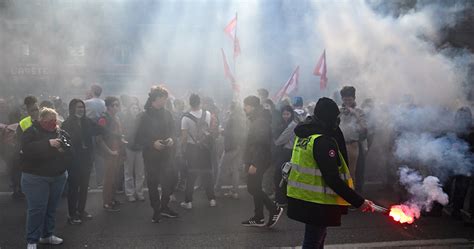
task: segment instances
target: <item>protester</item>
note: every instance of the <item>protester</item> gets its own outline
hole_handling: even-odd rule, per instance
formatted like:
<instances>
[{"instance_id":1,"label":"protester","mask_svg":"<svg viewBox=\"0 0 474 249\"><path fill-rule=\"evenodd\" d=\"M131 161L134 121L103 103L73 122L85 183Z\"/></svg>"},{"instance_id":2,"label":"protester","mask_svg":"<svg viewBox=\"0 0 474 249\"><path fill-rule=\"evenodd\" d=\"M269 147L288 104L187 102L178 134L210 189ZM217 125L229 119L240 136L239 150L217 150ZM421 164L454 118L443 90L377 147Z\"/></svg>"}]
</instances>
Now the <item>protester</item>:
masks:
<instances>
[{"instance_id":1,"label":"protester","mask_svg":"<svg viewBox=\"0 0 474 249\"><path fill-rule=\"evenodd\" d=\"M274 153L273 152L274 157L273 159L275 167L274 180L275 196L275 200L278 206L284 206L287 204L286 195L286 185L280 185L282 178L282 174L281 169L283 164L290 161L292 153L294 142L295 137L294 130L298 122L295 118L295 114L293 108L290 106L284 106L281 110L281 121L279 130L281 131L276 138L274 142L276 147Z\"/></svg>"},{"instance_id":2,"label":"protester","mask_svg":"<svg viewBox=\"0 0 474 249\"><path fill-rule=\"evenodd\" d=\"M102 93L102 87L96 84L95 84L90 87L90 88L87 94L85 102L87 113L86 111L86 116L96 122L101 118L103 113L106 112L106 108L105 101L101 99L100 98L100 97Z\"/></svg>"},{"instance_id":3,"label":"protester","mask_svg":"<svg viewBox=\"0 0 474 249\"><path fill-rule=\"evenodd\" d=\"M12 199L20 199L24 197L24 195L21 189L22 188L20 183L21 177L20 171L22 163L21 150L20 146L22 137L24 132L30 128L34 124L32 123L39 119L39 107L37 98L33 96L27 96L24 100L24 105L26 109L28 116L20 120L19 125L16 130L17 142L18 147L16 149L16 153L17 161L15 159L12 173L13 183L13 190Z\"/></svg>"},{"instance_id":4,"label":"protester","mask_svg":"<svg viewBox=\"0 0 474 249\"><path fill-rule=\"evenodd\" d=\"M316 248L314 249L324 248L327 226L341 226L341 215L346 214L349 204L359 208L363 211L374 211L373 203L363 198L353 190L353 183L346 163L347 157L344 149L338 149L345 147L343 143L343 136L338 127L338 117L340 113L337 105L333 100L326 98L320 98L316 106L313 115L295 128L296 139L291 160L291 169L288 179L287 195L288 199L288 217L306 224L303 245L303 249ZM344 178L340 179L342 174Z\"/></svg>"},{"instance_id":5,"label":"protester","mask_svg":"<svg viewBox=\"0 0 474 249\"><path fill-rule=\"evenodd\" d=\"M26 130L21 139L22 161L22 177L21 181L22 189L26 196L28 209L27 214L27 235L28 249L36 249L37 243L58 245L63 243L62 239L54 235L56 210L59 203L60 197L66 182L66 167L71 161L69 150L58 136L68 137L67 133L61 130L57 126L57 114L53 109L43 108L39 114L39 121L34 120L32 126Z\"/></svg>"},{"instance_id":6,"label":"protester","mask_svg":"<svg viewBox=\"0 0 474 249\"><path fill-rule=\"evenodd\" d=\"M165 109L168 98L168 91L164 88L160 86L153 86L150 91L145 106L145 111L141 114L137 128L135 143L142 147L150 201L153 210L152 223L159 223L162 216L170 218L175 218L179 215L169 207L170 196L173 192L176 175L175 171L172 166L173 153L173 149L175 139L174 122L171 112ZM157 187L161 185L162 192L161 197Z\"/></svg>"},{"instance_id":7,"label":"protester","mask_svg":"<svg viewBox=\"0 0 474 249\"><path fill-rule=\"evenodd\" d=\"M249 127L244 156L244 164L246 168L247 176L247 185L248 191L253 197L255 209L254 216L249 219L242 222L243 226L254 226L261 227L265 226L272 227L277 223L284 209L276 206L262 190L262 182L264 174L271 164L271 147L272 141L271 126L271 117L268 112L264 110L260 103L259 97L253 96L249 96L244 99L244 110L249 120ZM269 220L265 224L264 215L264 205L269 212Z\"/></svg>"},{"instance_id":8,"label":"protester","mask_svg":"<svg viewBox=\"0 0 474 249\"><path fill-rule=\"evenodd\" d=\"M365 140L367 133L367 124L364 113L357 105L355 101L356 97L356 89L351 86L344 86L340 92L343 103L340 109L341 110L340 121L340 128L344 135L346 142L346 146L348 154L348 164L351 176L357 182L356 174L358 157L359 155L359 149L360 141Z\"/></svg>"},{"instance_id":9,"label":"protester","mask_svg":"<svg viewBox=\"0 0 474 249\"><path fill-rule=\"evenodd\" d=\"M102 93L102 87L96 84L92 84L86 94L86 99L84 102L86 106L86 116L95 122L97 122L102 115L106 110L105 102L100 97ZM104 160L101 154L101 151L97 142L94 137L93 146L98 147L94 149L95 154L93 160L94 165L95 175L96 184L98 188L103 188L104 164Z\"/></svg>"},{"instance_id":10,"label":"protester","mask_svg":"<svg viewBox=\"0 0 474 249\"><path fill-rule=\"evenodd\" d=\"M91 219L92 215L85 211L90 177L93 164L93 137L103 134L103 129L96 123L85 116L86 110L84 102L78 99L72 99L69 104L69 116L62 124L62 128L70 135L74 158L73 163L68 165L68 186L67 190L68 194L68 210L69 212L68 221L70 225L81 224L84 219Z\"/></svg>"},{"instance_id":11,"label":"protester","mask_svg":"<svg viewBox=\"0 0 474 249\"><path fill-rule=\"evenodd\" d=\"M129 202L135 202L136 200L143 201L145 200L144 193L144 188L143 188L145 179L144 164L143 160L142 147L135 142L138 122L137 123L138 116L141 110L138 103L130 103L123 116L123 123L125 138L127 142L126 149L126 159L124 165L124 183L125 193Z\"/></svg>"},{"instance_id":12,"label":"protester","mask_svg":"<svg viewBox=\"0 0 474 249\"><path fill-rule=\"evenodd\" d=\"M181 126L182 133L181 138L183 147L183 151L187 162L186 185L185 194L185 200L181 204L182 207L186 209L192 209L192 205L195 182L198 176L200 176L202 185L203 185L211 207L215 207L217 204L215 198L214 188L212 174L212 164L211 160L212 140L210 129L211 125L211 113L202 109L200 97L196 94L192 94L189 99L191 110L183 115Z\"/></svg>"},{"instance_id":13,"label":"protester","mask_svg":"<svg viewBox=\"0 0 474 249\"><path fill-rule=\"evenodd\" d=\"M8 173L11 187L13 191L12 196L14 199L22 197L20 186L20 182L21 172L17 166L18 148L18 141L16 137L16 131L18 127L18 120L12 116L7 103L4 98L0 98L0 158L4 161L7 168Z\"/></svg>"},{"instance_id":14,"label":"protester","mask_svg":"<svg viewBox=\"0 0 474 249\"><path fill-rule=\"evenodd\" d=\"M117 176L121 161L123 161L125 154L121 123L118 119L117 115L120 111L120 103L118 98L114 97L106 97L105 102L107 110L98 121L98 124L104 128L104 134L98 137L97 141L102 155L104 159L104 166L105 172L103 181L104 185L103 192L103 206L104 210L112 212L120 211L119 207L120 203L119 201L115 199L115 193L117 181Z\"/></svg>"},{"instance_id":15,"label":"protester","mask_svg":"<svg viewBox=\"0 0 474 249\"><path fill-rule=\"evenodd\" d=\"M242 110L238 103L232 102L230 109L230 115L226 123L224 130L224 153L220 161L218 175L216 178L216 191L221 191L222 183L226 175L231 175L232 188L227 191L224 196L239 199L239 190L238 190L240 179L240 171L242 163L242 152L244 144L245 121Z\"/></svg>"},{"instance_id":16,"label":"protester","mask_svg":"<svg viewBox=\"0 0 474 249\"><path fill-rule=\"evenodd\" d=\"M308 114L304 108L304 102L302 97L301 97L298 96L293 99L293 106L295 114L295 119L299 122L304 122L306 119L308 115Z\"/></svg>"}]
</instances>

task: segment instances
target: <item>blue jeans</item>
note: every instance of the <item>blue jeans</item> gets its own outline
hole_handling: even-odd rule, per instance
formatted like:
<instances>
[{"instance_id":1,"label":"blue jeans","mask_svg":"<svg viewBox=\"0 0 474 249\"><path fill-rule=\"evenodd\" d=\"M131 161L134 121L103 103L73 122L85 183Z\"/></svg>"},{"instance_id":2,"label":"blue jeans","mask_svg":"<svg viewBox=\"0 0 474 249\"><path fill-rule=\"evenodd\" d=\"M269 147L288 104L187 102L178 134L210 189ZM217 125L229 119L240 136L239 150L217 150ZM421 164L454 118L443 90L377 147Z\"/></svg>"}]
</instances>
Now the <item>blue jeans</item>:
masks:
<instances>
[{"instance_id":1,"label":"blue jeans","mask_svg":"<svg viewBox=\"0 0 474 249\"><path fill-rule=\"evenodd\" d=\"M327 227L323 226L317 226L313 225L307 224L305 226L305 234L303 244L303 249L323 249L324 247L325 238L327 233Z\"/></svg>"},{"instance_id":2,"label":"blue jeans","mask_svg":"<svg viewBox=\"0 0 474 249\"><path fill-rule=\"evenodd\" d=\"M25 194L27 202L27 212L26 237L28 243L38 243L40 238L46 238L52 236L55 225L55 215L67 178L67 174L65 173L59 176L53 177L47 177L34 175L26 173L22 173L21 183L22 189Z\"/></svg>"}]
</instances>

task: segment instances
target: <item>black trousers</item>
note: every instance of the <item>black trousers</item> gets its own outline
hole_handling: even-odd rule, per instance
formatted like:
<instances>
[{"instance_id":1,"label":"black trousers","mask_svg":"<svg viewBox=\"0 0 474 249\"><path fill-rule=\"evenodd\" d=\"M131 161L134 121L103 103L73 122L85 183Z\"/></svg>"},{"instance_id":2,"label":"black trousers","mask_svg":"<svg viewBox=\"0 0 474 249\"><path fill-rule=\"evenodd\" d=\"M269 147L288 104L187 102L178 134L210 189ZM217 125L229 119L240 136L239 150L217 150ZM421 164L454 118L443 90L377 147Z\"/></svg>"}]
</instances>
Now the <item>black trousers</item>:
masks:
<instances>
[{"instance_id":1,"label":"black trousers","mask_svg":"<svg viewBox=\"0 0 474 249\"><path fill-rule=\"evenodd\" d=\"M163 208L167 208L170 200L170 195L173 193L176 181L177 174L173 167L171 167L169 160L157 161L148 160L144 157L145 173L149 195L150 202L151 206L155 212L159 212L159 210ZM161 185L161 196L157 186Z\"/></svg>"},{"instance_id":2,"label":"black trousers","mask_svg":"<svg viewBox=\"0 0 474 249\"><path fill-rule=\"evenodd\" d=\"M319 226L307 224L305 226L305 234L303 244L303 249L322 249L324 248L324 244L327 232L327 228L324 226Z\"/></svg>"},{"instance_id":3,"label":"black trousers","mask_svg":"<svg viewBox=\"0 0 474 249\"><path fill-rule=\"evenodd\" d=\"M186 173L186 179L185 198L185 202L192 202L194 190L195 182L198 176L202 177L201 178L201 182L205 190L207 196L209 200L214 199L215 199L214 187L212 174L211 170L205 171L200 171L188 170Z\"/></svg>"},{"instance_id":4,"label":"black trousers","mask_svg":"<svg viewBox=\"0 0 474 249\"><path fill-rule=\"evenodd\" d=\"M74 166L70 169L68 169L68 187L67 191L68 205L69 216L73 216L79 213L84 212L86 204L89 184L90 176L92 168L92 160L88 161L83 161Z\"/></svg>"},{"instance_id":5,"label":"black trousers","mask_svg":"<svg viewBox=\"0 0 474 249\"><path fill-rule=\"evenodd\" d=\"M264 205L269 212L275 212L277 209L276 205L268 196L262 189L262 182L264 174L267 169L267 167L263 168L257 168L257 172L254 175L248 174L247 187L249 193L253 196L254 202L254 217L260 219L264 219Z\"/></svg>"}]
</instances>

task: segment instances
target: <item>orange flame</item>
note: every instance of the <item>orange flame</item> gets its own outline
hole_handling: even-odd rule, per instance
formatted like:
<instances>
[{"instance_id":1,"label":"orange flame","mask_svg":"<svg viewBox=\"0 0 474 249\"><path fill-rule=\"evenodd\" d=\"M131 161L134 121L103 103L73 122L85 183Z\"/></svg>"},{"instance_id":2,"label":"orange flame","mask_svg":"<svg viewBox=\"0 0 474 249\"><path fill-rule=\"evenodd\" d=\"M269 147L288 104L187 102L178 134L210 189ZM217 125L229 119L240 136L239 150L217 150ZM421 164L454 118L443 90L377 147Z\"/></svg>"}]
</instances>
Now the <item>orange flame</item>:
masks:
<instances>
[{"instance_id":1,"label":"orange flame","mask_svg":"<svg viewBox=\"0 0 474 249\"><path fill-rule=\"evenodd\" d=\"M403 224L404 223L412 224L414 222L415 218L415 213L408 206L404 205L395 205L390 208L390 211L389 216L391 216L394 220Z\"/></svg>"}]
</instances>

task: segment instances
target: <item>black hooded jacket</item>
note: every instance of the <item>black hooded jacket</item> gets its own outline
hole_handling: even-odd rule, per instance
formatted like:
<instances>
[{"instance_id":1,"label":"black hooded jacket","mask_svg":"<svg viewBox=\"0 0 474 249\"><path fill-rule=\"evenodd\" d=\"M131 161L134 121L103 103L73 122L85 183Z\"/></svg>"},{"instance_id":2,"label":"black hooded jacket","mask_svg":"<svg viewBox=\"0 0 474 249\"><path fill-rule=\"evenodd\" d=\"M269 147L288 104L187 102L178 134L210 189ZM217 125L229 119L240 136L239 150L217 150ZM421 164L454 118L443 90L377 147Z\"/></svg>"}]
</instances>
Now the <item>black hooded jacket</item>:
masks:
<instances>
[{"instance_id":1,"label":"black hooded jacket","mask_svg":"<svg viewBox=\"0 0 474 249\"><path fill-rule=\"evenodd\" d=\"M304 138L316 134L323 134L315 142L313 150L313 156L316 160L321 171L324 180L328 186L349 203L356 207L360 207L363 203L364 199L347 185L340 177L337 165L341 165L340 159L329 151L340 151L347 163L347 153L343 135L340 129L332 130L327 128L319 121L311 116L306 119L306 121L298 125L295 129L295 133L297 137ZM347 214L347 207L336 205L324 205L300 200L288 197L288 216L292 219L297 220L304 223L322 226L340 226L341 222L341 215Z\"/></svg>"},{"instance_id":2,"label":"black hooded jacket","mask_svg":"<svg viewBox=\"0 0 474 249\"><path fill-rule=\"evenodd\" d=\"M259 105L253 112L249 114L249 125L248 134L246 142L246 146L244 156L244 163L247 165L253 165L254 167L263 169L271 165L271 151L272 139L271 120L271 116L270 112L264 109Z\"/></svg>"},{"instance_id":3,"label":"black hooded jacket","mask_svg":"<svg viewBox=\"0 0 474 249\"><path fill-rule=\"evenodd\" d=\"M150 164L167 161L171 158L172 152L172 148L167 148L161 151L156 150L153 143L157 140L164 140L168 138L171 138L176 141L175 136L175 122L171 113L164 108L156 109L148 105L145 106L145 111L139 114L135 142L139 146L143 149L143 156L146 164Z\"/></svg>"},{"instance_id":4,"label":"black hooded jacket","mask_svg":"<svg viewBox=\"0 0 474 249\"><path fill-rule=\"evenodd\" d=\"M89 118L88 119L85 115L79 119L75 114L75 108L77 103L84 103L82 100L77 99L70 101L69 108L69 115L67 119L63 122L61 128L67 132L70 135L73 151L78 162L79 161L85 161L92 162L93 141L93 137L100 135L104 133L104 129L96 123Z\"/></svg>"}]
</instances>

